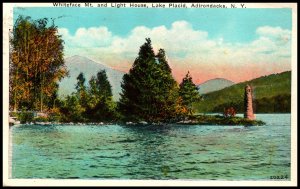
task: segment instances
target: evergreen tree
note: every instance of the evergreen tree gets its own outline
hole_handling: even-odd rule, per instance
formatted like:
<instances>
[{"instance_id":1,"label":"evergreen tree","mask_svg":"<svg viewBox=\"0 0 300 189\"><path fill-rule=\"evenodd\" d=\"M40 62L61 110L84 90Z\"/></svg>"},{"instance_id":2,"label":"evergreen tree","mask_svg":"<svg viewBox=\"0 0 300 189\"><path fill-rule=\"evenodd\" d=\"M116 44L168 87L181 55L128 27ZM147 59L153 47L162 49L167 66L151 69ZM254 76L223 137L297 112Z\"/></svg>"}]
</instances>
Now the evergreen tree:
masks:
<instances>
[{"instance_id":1,"label":"evergreen tree","mask_svg":"<svg viewBox=\"0 0 300 189\"><path fill-rule=\"evenodd\" d=\"M64 101L62 101L62 105L60 107L60 112L63 116L62 117L62 121L65 122L82 122L86 121L86 117L85 119L84 114L85 109L81 106L79 98L73 93L72 95L68 95Z\"/></svg>"},{"instance_id":2,"label":"evergreen tree","mask_svg":"<svg viewBox=\"0 0 300 189\"><path fill-rule=\"evenodd\" d=\"M92 121L110 121L114 119L115 119L115 106L116 106L112 99L112 91L111 86L108 80L105 70L102 70L97 73L97 78L94 76L92 76L89 82L89 103L86 112L87 117Z\"/></svg>"},{"instance_id":3,"label":"evergreen tree","mask_svg":"<svg viewBox=\"0 0 300 189\"><path fill-rule=\"evenodd\" d=\"M171 70L165 58L164 50L160 50L156 57L151 44L151 40L147 38L145 43L140 48L138 56L135 60L133 65L128 74L125 74L123 77L121 98L119 102L119 109L125 119L135 121L143 120L152 122L163 121L170 118L175 113L176 100L175 100L177 91L176 90L177 84L171 74Z\"/></svg>"},{"instance_id":4,"label":"evergreen tree","mask_svg":"<svg viewBox=\"0 0 300 189\"><path fill-rule=\"evenodd\" d=\"M159 49L159 51L157 55L156 55L159 67L161 70L161 75L159 80L157 81L159 84L160 89L157 95L159 98L160 96L160 102L159 100L160 106L161 116L164 120L168 120L173 119L177 116L178 116L178 111L177 113L176 107L178 107L178 99L179 97L178 92L179 88L177 83L173 77L171 73L171 69L166 59L166 55L164 49Z\"/></svg>"},{"instance_id":5,"label":"evergreen tree","mask_svg":"<svg viewBox=\"0 0 300 189\"><path fill-rule=\"evenodd\" d=\"M108 80L107 75L105 70L102 70L97 73L97 77L96 86L98 87L99 95L103 97L104 98L112 98L112 91L111 87L112 88Z\"/></svg>"},{"instance_id":6,"label":"evergreen tree","mask_svg":"<svg viewBox=\"0 0 300 189\"><path fill-rule=\"evenodd\" d=\"M77 77L76 80L77 78L77 83L75 87L75 88L77 91L78 92L85 91L86 89L85 84L85 80L86 80L83 73L81 71L80 73Z\"/></svg>"},{"instance_id":7,"label":"evergreen tree","mask_svg":"<svg viewBox=\"0 0 300 189\"><path fill-rule=\"evenodd\" d=\"M117 114L115 110L116 106L112 99L112 93L111 86L108 80L105 70L102 70L97 73L97 77L92 76L88 83L90 84L87 87L85 83L86 80L82 71L77 78L76 91L67 97L62 103L60 110L64 117L63 121L71 122L69 121L79 122L96 121L94 122L107 121L112 121L116 119Z\"/></svg>"},{"instance_id":8,"label":"evergreen tree","mask_svg":"<svg viewBox=\"0 0 300 189\"><path fill-rule=\"evenodd\" d=\"M156 56L158 60L158 61L160 64L161 69L167 73L171 74L169 73L171 73L171 69L166 59L166 57L165 50L163 49L159 49L159 51L157 55Z\"/></svg>"},{"instance_id":9,"label":"evergreen tree","mask_svg":"<svg viewBox=\"0 0 300 189\"><path fill-rule=\"evenodd\" d=\"M79 100L80 104L82 107L82 108L86 109L88 106L88 99L89 101L88 97L87 88L85 84L85 80L86 80L84 75L82 72L78 75L77 79L77 83L75 87L76 89L76 95Z\"/></svg>"},{"instance_id":10,"label":"evergreen tree","mask_svg":"<svg viewBox=\"0 0 300 189\"><path fill-rule=\"evenodd\" d=\"M99 100L99 97L97 85L97 81L95 76L92 76L90 80L89 81L88 95L89 95L88 107L91 109L93 109Z\"/></svg>"},{"instance_id":11,"label":"evergreen tree","mask_svg":"<svg viewBox=\"0 0 300 189\"><path fill-rule=\"evenodd\" d=\"M185 107L187 110L188 114L192 114L192 104L200 98L199 91L198 93L197 87L193 82L189 72L188 72L184 78L183 79L181 83L180 82L179 94L182 99L182 103Z\"/></svg>"}]
</instances>

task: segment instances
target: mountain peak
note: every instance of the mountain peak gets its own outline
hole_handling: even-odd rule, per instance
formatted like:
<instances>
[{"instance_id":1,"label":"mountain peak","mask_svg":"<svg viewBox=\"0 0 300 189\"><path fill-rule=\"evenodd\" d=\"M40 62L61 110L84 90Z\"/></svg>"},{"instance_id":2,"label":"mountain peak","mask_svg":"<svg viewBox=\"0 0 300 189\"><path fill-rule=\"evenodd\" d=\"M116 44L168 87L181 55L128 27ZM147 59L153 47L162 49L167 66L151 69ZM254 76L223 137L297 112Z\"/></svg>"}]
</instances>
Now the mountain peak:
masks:
<instances>
[{"instance_id":1,"label":"mountain peak","mask_svg":"<svg viewBox=\"0 0 300 189\"><path fill-rule=\"evenodd\" d=\"M86 82L88 82L92 76L96 76L97 73L101 70L105 70L109 81L112 86L113 97L116 99L120 98L119 97L119 93L121 92L121 84L124 73L120 71L113 69L109 67L104 64L96 62L86 57L81 56L77 55L75 55L65 59L65 64L67 68L69 71L69 77L66 77L60 81L59 88L59 95L61 96L70 94L75 91L76 79L80 72L82 72L86 78Z\"/></svg>"},{"instance_id":2,"label":"mountain peak","mask_svg":"<svg viewBox=\"0 0 300 189\"><path fill-rule=\"evenodd\" d=\"M199 86L209 82L216 81L220 81L222 82L225 81L223 82L234 83L232 84L236 83L232 81L224 78L212 78L214 79L210 79L198 85Z\"/></svg>"},{"instance_id":3,"label":"mountain peak","mask_svg":"<svg viewBox=\"0 0 300 189\"><path fill-rule=\"evenodd\" d=\"M72 55L74 56L67 57L67 59L72 58L87 58L79 55Z\"/></svg>"},{"instance_id":4,"label":"mountain peak","mask_svg":"<svg viewBox=\"0 0 300 189\"><path fill-rule=\"evenodd\" d=\"M101 64L103 63L99 63L92 60L86 57L78 55L74 55L70 57L68 57L64 60L68 63L72 63L74 62L79 63L77 62L83 63L87 62L92 63Z\"/></svg>"},{"instance_id":5,"label":"mountain peak","mask_svg":"<svg viewBox=\"0 0 300 189\"><path fill-rule=\"evenodd\" d=\"M198 85L198 90L200 94L204 94L215 91L223 89L232 85L235 84L235 83L227 79L221 78L215 78L206 81L201 84Z\"/></svg>"}]
</instances>

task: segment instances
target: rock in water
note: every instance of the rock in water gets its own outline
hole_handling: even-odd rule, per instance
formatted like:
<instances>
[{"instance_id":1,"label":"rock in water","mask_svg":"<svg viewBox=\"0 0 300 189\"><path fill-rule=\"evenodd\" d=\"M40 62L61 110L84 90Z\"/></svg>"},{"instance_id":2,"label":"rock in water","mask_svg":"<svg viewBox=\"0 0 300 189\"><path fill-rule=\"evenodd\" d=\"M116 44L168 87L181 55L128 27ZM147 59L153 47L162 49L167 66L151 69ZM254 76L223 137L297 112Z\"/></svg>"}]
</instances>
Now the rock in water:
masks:
<instances>
[{"instance_id":1,"label":"rock in water","mask_svg":"<svg viewBox=\"0 0 300 189\"><path fill-rule=\"evenodd\" d=\"M246 118L250 120L254 120L255 118L255 116L253 112L253 105L252 92L252 88L248 85L246 85L245 90L245 96L244 100L245 108L244 118Z\"/></svg>"}]
</instances>

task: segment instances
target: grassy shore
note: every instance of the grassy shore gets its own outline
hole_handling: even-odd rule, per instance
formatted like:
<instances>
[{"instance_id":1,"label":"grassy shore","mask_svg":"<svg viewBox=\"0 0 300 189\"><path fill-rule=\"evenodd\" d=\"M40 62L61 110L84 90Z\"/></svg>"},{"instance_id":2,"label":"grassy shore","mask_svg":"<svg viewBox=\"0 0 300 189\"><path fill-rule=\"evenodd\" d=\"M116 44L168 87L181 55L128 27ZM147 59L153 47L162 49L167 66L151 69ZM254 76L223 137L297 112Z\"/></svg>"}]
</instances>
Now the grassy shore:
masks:
<instances>
[{"instance_id":1,"label":"grassy shore","mask_svg":"<svg viewBox=\"0 0 300 189\"><path fill-rule=\"evenodd\" d=\"M186 121L181 121L176 123L178 124L197 125L235 125L254 126L258 126L265 125L265 123L263 121L259 120L250 120L245 118L239 117L226 117L218 115L199 115L195 116L190 116L190 118Z\"/></svg>"}]
</instances>

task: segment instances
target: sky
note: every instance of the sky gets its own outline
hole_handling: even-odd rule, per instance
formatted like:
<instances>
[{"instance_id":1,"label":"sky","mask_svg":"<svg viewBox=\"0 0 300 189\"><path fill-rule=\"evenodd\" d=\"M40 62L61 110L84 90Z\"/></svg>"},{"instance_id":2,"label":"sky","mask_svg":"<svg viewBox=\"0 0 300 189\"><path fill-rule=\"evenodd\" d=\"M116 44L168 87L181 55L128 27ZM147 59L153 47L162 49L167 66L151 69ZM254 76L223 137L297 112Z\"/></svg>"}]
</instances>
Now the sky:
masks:
<instances>
[{"instance_id":1,"label":"sky","mask_svg":"<svg viewBox=\"0 0 300 189\"><path fill-rule=\"evenodd\" d=\"M266 75L291 70L291 34L292 26L291 9L284 8L250 9L172 9L114 8L83 8L28 7L14 9L14 20L20 15L30 16L34 19L45 18L55 18L55 23L58 27L59 33L65 41L65 57L76 55L84 56L98 62L119 70L127 72L137 56L140 46L145 42L145 38L150 37L156 53L160 48L165 49L172 72L176 80L180 82L187 72L191 73L194 83L199 84L213 78L224 78L236 82L240 82Z\"/></svg>"}]
</instances>

